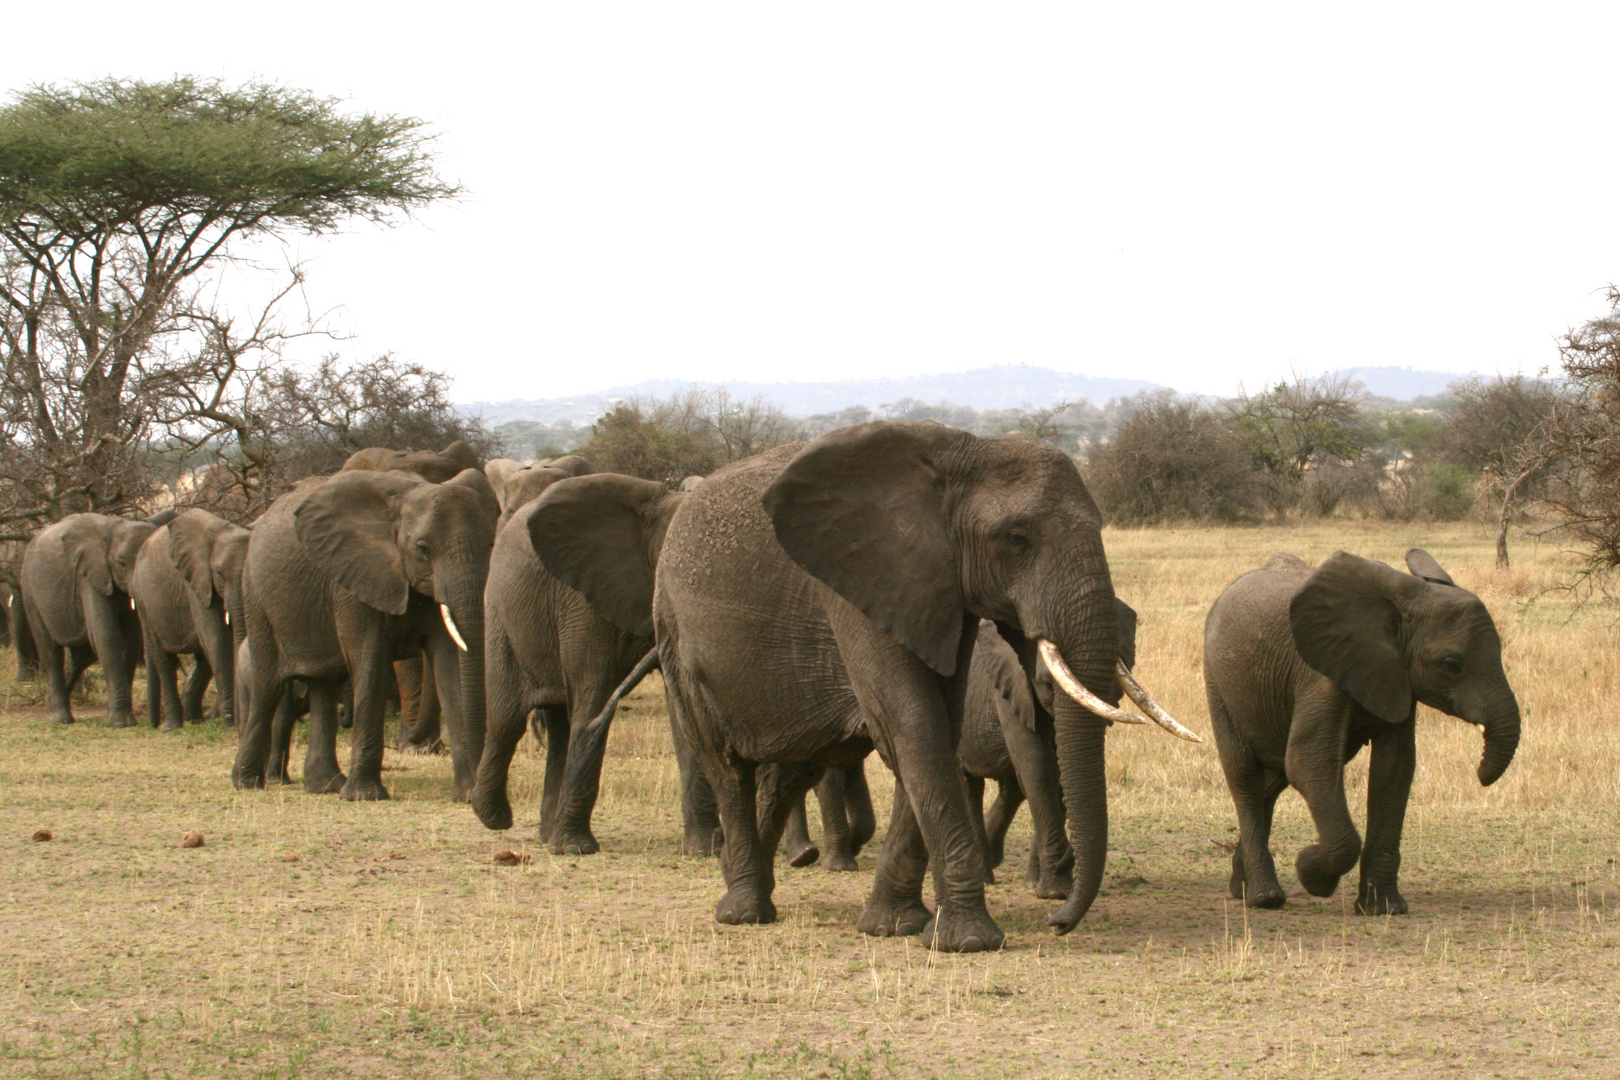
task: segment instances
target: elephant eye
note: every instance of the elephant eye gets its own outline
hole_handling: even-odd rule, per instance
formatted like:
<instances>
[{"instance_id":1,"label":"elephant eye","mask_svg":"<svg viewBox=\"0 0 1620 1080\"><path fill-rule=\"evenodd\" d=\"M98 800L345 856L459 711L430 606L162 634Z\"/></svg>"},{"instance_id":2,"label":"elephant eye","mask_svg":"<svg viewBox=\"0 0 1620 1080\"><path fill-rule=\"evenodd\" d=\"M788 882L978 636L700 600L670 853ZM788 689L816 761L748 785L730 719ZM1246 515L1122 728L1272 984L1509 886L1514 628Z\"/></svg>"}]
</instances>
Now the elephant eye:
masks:
<instances>
[{"instance_id":1,"label":"elephant eye","mask_svg":"<svg viewBox=\"0 0 1620 1080\"><path fill-rule=\"evenodd\" d=\"M1462 664L1458 658L1449 656L1441 660L1440 666L1447 675L1454 677L1461 675L1463 668Z\"/></svg>"},{"instance_id":2,"label":"elephant eye","mask_svg":"<svg viewBox=\"0 0 1620 1080\"><path fill-rule=\"evenodd\" d=\"M418 552L425 557L429 555L429 546L427 540L417 540L415 546Z\"/></svg>"},{"instance_id":3,"label":"elephant eye","mask_svg":"<svg viewBox=\"0 0 1620 1080\"><path fill-rule=\"evenodd\" d=\"M1001 537L1003 543L1013 550L1020 552L1028 551L1032 545L1028 532L1025 528L1016 526L1006 530Z\"/></svg>"}]
</instances>

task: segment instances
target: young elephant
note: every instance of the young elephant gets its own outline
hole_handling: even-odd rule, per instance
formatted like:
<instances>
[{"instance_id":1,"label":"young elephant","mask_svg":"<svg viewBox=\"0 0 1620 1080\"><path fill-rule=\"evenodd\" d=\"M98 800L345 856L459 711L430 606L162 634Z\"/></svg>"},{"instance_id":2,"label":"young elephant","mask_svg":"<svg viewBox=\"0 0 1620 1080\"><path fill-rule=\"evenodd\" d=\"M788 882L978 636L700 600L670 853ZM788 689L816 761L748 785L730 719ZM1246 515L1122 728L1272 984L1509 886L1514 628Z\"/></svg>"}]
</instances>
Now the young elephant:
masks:
<instances>
[{"instance_id":1,"label":"young elephant","mask_svg":"<svg viewBox=\"0 0 1620 1080\"><path fill-rule=\"evenodd\" d=\"M234 654L244 632L240 585L249 532L199 508L187 509L151 536L137 553L130 591L141 619L147 670L150 723L177 731L186 720L202 720L201 699L211 675L217 682L221 714L234 721L235 669ZM176 686L176 657L185 652L198 657L182 702Z\"/></svg>"},{"instance_id":2,"label":"young elephant","mask_svg":"<svg viewBox=\"0 0 1620 1080\"><path fill-rule=\"evenodd\" d=\"M1311 895L1331 896L1343 874L1362 863L1356 910L1364 914L1403 914L1408 908L1398 889L1401 830L1415 767L1414 716L1417 701L1485 728L1485 746L1477 777L1486 786L1498 779L1514 756L1520 733L1520 713L1502 667L1500 638L1483 602L1454 583L1428 553L1414 548L1405 556L1411 575L1341 551L1315 569L1291 555L1276 555L1264 567L1238 578L1215 603L1206 620L1204 663L1209 706L1221 762L1238 811L1241 834L1229 888L1252 907L1278 907L1285 901L1268 847L1274 801L1289 784L1302 792L1318 831L1318 842L1301 849L1295 864L1300 882ZM1365 848L1350 818L1344 788L1344 765L1367 743L1372 745Z\"/></svg>"}]
</instances>

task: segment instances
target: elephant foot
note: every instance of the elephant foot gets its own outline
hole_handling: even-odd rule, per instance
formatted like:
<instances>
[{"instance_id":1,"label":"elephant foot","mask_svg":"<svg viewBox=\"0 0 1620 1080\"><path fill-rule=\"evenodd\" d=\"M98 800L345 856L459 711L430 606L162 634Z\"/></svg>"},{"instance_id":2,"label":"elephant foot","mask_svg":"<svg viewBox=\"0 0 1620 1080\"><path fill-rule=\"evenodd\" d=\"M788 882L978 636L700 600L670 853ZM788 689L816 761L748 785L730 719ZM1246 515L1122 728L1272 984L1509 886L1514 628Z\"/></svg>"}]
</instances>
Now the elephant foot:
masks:
<instances>
[{"instance_id":1,"label":"elephant foot","mask_svg":"<svg viewBox=\"0 0 1620 1080\"><path fill-rule=\"evenodd\" d=\"M1296 859L1296 872L1301 885L1310 895L1323 898L1331 897L1337 888L1343 872L1335 872L1320 865L1323 860L1320 845L1313 844L1301 849Z\"/></svg>"},{"instance_id":2,"label":"elephant foot","mask_svg":"<svg viewBox=\"0 0 1620 1080\"><path fill-rule=\"evenodd\" d=\"M265 774L265 785L282 786L290 786L292 781L285 768L278 770L272 768Z\"/></svg>"},{"instance_id":3,"label":"elephant foot","mask_svg":"<svg viewBox=\"0 0 1620 1080\"><path fill-rule=\"evenodd\" d=\"M724 843L723 833L720 828L697 828L686 828L682 843L681 854L692 856L714 856L719 854Z\"/></svg>"},{"instance_id":4,"label":"elephant foot","mask_svg":"<svg viewBox=\"0 0 1620 1080\"><path fill-rule=\"evenodd\" d=\"M513 813L506 791L490 791L475 787L469 802L479 820L488 830L509 830L513 824Z\"/></svg>"},{"instance_id":5,"label":"elephant foot","mask_svg":"<svg viewBox=\"0 0 1620 1080\"><path fill-rule=\"evenodd\" d=\"M302 783L304 791L311 794L321 794L338 793L346 789L349 780L340 770L317 768L313 770L306 770Z\"/></svg>"},{"instance_id":6,"label":"elephant foot","mask_svg":"<svg viewBox=\"0 0 1620 1080\"><path fill-rule=\"evenodd\" d=\"M1283 907L1286 902L1286 894L1279 884L1274 881L1269 883L1260 883L1252 885L1241 879L1234 879L1230 886L1233 897L1245 901L1247 907L1259 909L1275 909Z\"/></svg>"},{"instance_id":7,"label":"elephant foot","mask_svg":"<svg viewBox=\"0 0 1620 1080\"><path fill-rule=\"evenodd\" d=\"M165 720L158 729L161 732L171 732L182 731L184 728L184 723L179 721L169 720Z\"/></svg>"},{"instance_id":8,"label":"elephant foot","mask_svg":"<svg viewBox=\"0 0 1620 1080\"><path fill-rule=\"evenodd\" d=\"M340 795L345 801L377 801L390 799L390 795L380 780L352 777L342 785Z\"/></svg>"},{"instance_id":9,"label":"elephant foot","mask_svg":"<svg viewBox=\"0 0 1620 1080\"><path fill-rule=\"evenodd\" d=\"M819 848L813 843L808 843L796 851L788 851L788 865L798 868L807 867L817 862L820 857Z\"/></svg>"},{"instance_id":10,"label":"elephant foot","mask_svg":"<svg viewBox=\"0 0 1620 1080\"><path fill-rule=\"evenodd\" d=\"M873 898L857 919L857 929L864 934L881 937L898 936L910 936L922 933L933 921L933 915L919 899L904 903L892 904L879 901Z\"/></svg>"},{"instance_id":11,"label":"elephant foot","mask_svg":"<svg viewBox=\"0 0 1620 1080\"><path fill-rule=\"evenodd\" d=\"M986 911L953 912L943 906L922 930L922 941L927 947L939 951L964 953L999 950L1004 943L1005 935Z\"/></svg>"},{"instance_id":12,"label":"elephant foot","mask_svg":"<svg viewBox=\"0 0 1620 1080\"><path fill-rule=\"evenodd\" d=\"M856 859L847 853L830 853L823 863L824 868L830 872L852 872L859 869Z\"/></svg>"},{"instance_id":13,"label":"elephant foot","mask_svg":"<svg viewBox=\"0 0 1620 1080\"><path fill-rule=\"evenodd\" d=\"M1357 913L1363 915L1404 915L1408 913L1408 904L1394 886L1378 886L1362 884L1356 905Z\"/></svg>"},{"instance_id":14,"label":"elephant foot","mask_svg":"<svg viewBox=\"0 0 1620 1080\"><path fill-rule=\"evenodd\" d=\"M1034 894L1037 898L1045 900L1066 900L1073 890L1073 880L1071 876L1061 875L1053 875L1048 877L1041 878L1031 886Z\"/></svg>"},{"instance_id":15,"label":"elephant foot","mask_svg":"<svg viewBox=\"0 0 1620 1080\"><path fill-rule=\"evenodd\" d=\"M717 922L728 925L768 924L776 921L776 909L772 900L767 896L761 896L751 889L733 889L717 904L715 914Z\"/></svg>"},{"instance_id":16,"label":"elephant foot","mask_svg":"<svg viewBox=\"0 0 1620 1080\"><path fill-rule=\"evenodd\" d=\"M262 772L238 772L233 769L232 781L233 787L237 790L260 790L266 786L266 778Z\"/></svg>"},{"instance_id":17,"label":"elephant foot","mask_svg":"<svg viewBox=\"0 0 1620 1080\"><path fill-rule=\"evenodd\" d=\"M559 830L554 833L549 844L550 851L556 855L589 855L597 853L600 849L597 840L588 828L581 831L569 831Z\"/></svg>"},{"instance_id":18,"label":"elephant foot","mask_svg":"<svg viewBox=\"0 0 1620 1080\"><path fill-rule=\"evenodd\" d=\"M1002 865L1005 858L1004 845L992 843L985 853L985 861L987 869L992 871Z\"/></svg>"},{"instance_id":19,"label":"elephant foot","mask_svg":"<svg viewBox=\"0 0 1620 1080\"><path fill-rule=\"evenodd\" d=\"M52 714L52 723L63 725L70 725L75 723L74 717L66 711Z\"/></svg>"},{"instance_id":20,"label":"elephant foot","mask_svg":"<svg viewBox=\"0 0 1620 1080\"><path fill-rule=\"evenodd\" d=\"M134 715L130 712L110 713L108 719L108 726L112 728L127 728L135 726L136 722Z\"/></svg>"}]
</instances>

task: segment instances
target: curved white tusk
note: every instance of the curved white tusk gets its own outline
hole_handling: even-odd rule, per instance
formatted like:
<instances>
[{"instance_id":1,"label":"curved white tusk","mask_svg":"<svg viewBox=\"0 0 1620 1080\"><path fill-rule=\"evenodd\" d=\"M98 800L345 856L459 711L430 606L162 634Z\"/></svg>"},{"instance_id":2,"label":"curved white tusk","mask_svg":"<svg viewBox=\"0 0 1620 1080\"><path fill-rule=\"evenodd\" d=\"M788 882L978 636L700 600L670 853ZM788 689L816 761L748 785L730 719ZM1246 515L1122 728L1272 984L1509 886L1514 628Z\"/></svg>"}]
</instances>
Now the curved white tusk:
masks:
<instances>
[{"instance_id":1,"label":"curved white tusk","mask_svg":"<svg viewBox=\"0 0 1620 1080\"><path fill-rule=\"evenodd\" d=\"M1056 645L1046 639L1038 639L1038 652L1057 683L1071 699L1089 711L1101 717L1125 724L1146 724L1145 719L1110 705L1089 691L1066 665Z\"/></svg>"},{"instance_id":2,"label":"curved white tusk","mask_svg":"<svg viewBox=\"0 0 1620 1080\"><path fill-rule=\"evenodd\" d=\"M224 613L224 622L226 626L230 626L230 613L227 608Z\"/></svg>"},{"instance_id":3,"label":"curved white tusk","mask_svg":"<svg viewBox=\"0 0 1620 1080\"><path fill-rule=\"evenodd\" d=\"M468 651L468 647L458 630L447 605L442 603L439 606L445 627L460 650L464 652Z\"/></svg>"},{"instance_id":4,"label":"curved white tusk","mask_svg":"<svg viewBox=\"0 0 1620 1080\"><path fill-rule=\"evenodd\" d=\"M1188 741L1203 742L1201 736L1180 724L1149 695L1121 660L1116 660L1116 675L1123 691L1152 720L1171 734Z\"/></svg>"}]
</instances>

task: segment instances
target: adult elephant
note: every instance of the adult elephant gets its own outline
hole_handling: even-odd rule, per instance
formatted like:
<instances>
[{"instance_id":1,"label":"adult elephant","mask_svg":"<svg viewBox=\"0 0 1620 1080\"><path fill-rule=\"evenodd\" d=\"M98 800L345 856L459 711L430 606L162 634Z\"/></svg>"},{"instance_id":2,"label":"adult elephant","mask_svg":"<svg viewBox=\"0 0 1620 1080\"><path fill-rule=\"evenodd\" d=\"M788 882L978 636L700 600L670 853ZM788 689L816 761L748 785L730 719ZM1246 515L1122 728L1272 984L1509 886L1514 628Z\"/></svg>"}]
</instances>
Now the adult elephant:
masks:
<instances>
[{"instance_id":1,"label":"adult elephant","mask_svg":"<svg viewBox=\"0 0 1620 1080\"><path fill-rule=\"evenodd\" d=\"M611 491L611 502L544 497L515 508L496 538L486 591L486 735L471 804L485 827L509 829L514 821L507 791L509 764L533 710L546 730L547 758L540 817L540 839L558 854L591 854L600 849L590 825L599 786L607 724L586 731L620 683L650 650L652 581L658 543L682 496L657 483L615 474L596 474L593 491ZM618 605L608 617L579 592L549 573L537 555L537 528L566 531L570 543L590 545L600 533L617 533L620 514L633 515L635 528L646 530L646 545L620 552ZM535 469L534 474L550 472L552 485L568 480L557 470ZM543 520L535 516L542 504L549 508Z\"/></svg>"},{"instance_id":2,"label":"adult elephant","mask_svg":"<svg viewBox=\"0 0 1620 1080\"><path fill-rule=\"evenodd\" d=\"M141 621L147 669L147 689L150 723L177 731L185 722L202 720L202 697L211 675L216 682L221 715L235 721L235 651L244 633L241 578L250 531L199 508L187 509L151 535L137 555L129 589ZM197 657L183 701L177 692L177 658L184 653Z\"/></svg>"},{"instance_id":3,"label":"adult elephant","mask_svg":"<svg viewBox=\"0 0 1620 1080\"><path fill-rule=\"evenodd\" d=\"M1482 601L1459 587L1428 553L1414 548L1405 557L1411 574L1341 551L1315 569L1292 555L1280 555L1232 583L1212 607L1206 620L1204 666L1212 726L1241 829L1230 881L1231 894L1253 907L1277 907L1286 902L1268 846L1273 808L1280 791L1291 784L1304 796L1318 831L1318 841L1300 850L1295 863L1300 882L1311 895L1332 896L1342 875L1361 862L1356 911L1365 914L1403 914L1408 907L1398 888L1401 830L1415 767L1415 706L1423 704L1484 727L1484 751L1476 774L1484 786L1497 780L1513 759L1520 734L1520 712L1502 666L1500 637ZM1350 817L1344 786L1344 765L1371 743L1365 846Z\"/></svg>"},{"instance_id":4,"label":"adult elephant","mask_svg":"<svg viewBox=\"0 0 1620 1080\"><path fill-rule=\"evenodd\" d=\"M106 675L109 726L122 727L133 725L132 692L133 673L141 655L141 626L128 591L137 553L148 537L175 516L171 510L145 520L133 520L94 513L73 514L39 532L27 545L22 566L23 597L31 632L48 677L47 704L56 723L73 723L68 699L81 673L91 663L99 660Z\"/></svg>"},{"instance_id":5,"label":"adult elephant","mask_svg":"<svg viewBox=\"0 0 1620 1080\"><path fill-rule=\"evenodd\" d=\"M349 801L389 797L380 777L383 751L383 713L390 663L427 651L451 734L456 799L465 800L482 745L484 673L483 593L498 506L483 474L469 468L447 483L432 483L411 472L353 471L306 483L276 501L251 531L243 580L251 656L247 720L240 731L233 781L238 788L264 786L275 714L288 680L303 680L310 690L310 731L302 785L308 792L338 791ZM355 702L349 775L339 769L335 751L336 697L343 679L352 678Z\"/></svg>"},{"instance_id":6,"label":"adult elephant","mask_svg":"<svg viewBox=\"0 0 1620 1080\"><path fill-rule=\"evenodd\" d=\"M689 494L669 525L657 566L653 620L670 711L715 790L724 836L722 863L728 891L715 910L722 923L763 923L775 919L773 853L791 807L829 767L848 768L875 747L897 778L894 812L859 929L874 935L919 934L934 948L965 951L999 947L1004 936L985 908L983 859L967 808L954 751L979 618L994 618L1030 672L1039 651L1069 695L1057 701L1057 749L1078 867L1075 888L1051 923L1063 932L1076 925L1096 895L1106 851L1105 734L1108 718L1137 719L1114 708L1121 687L1113 592L1096 508L1072 461L1051 445L1022 435L984 439L936 425L874 422L766 452L719 470ZM546 567L602 608L622 595L624 549L646 546L646 524L610 486L585 477L559 482L538 505L530 527ZM599 503L604 526L587 539L539 526L549 503L571 485L570 498ZM931 855L936 865L937 910L925 907L921 890Z\"/></svg>"},{"instance_id":7,"label":"adult elephant","mask_svg":"<svg viewBox=\"0 0 1620 1080\"><path fill-rule=\"evenodd\" d=\"M563 457L533 462L520 469L509 472L502 490L502 525L513 516L518 509L538 498L558 479L592 474L596 471L588 460L576 454Z\"/></svg>"}]
</instances>

